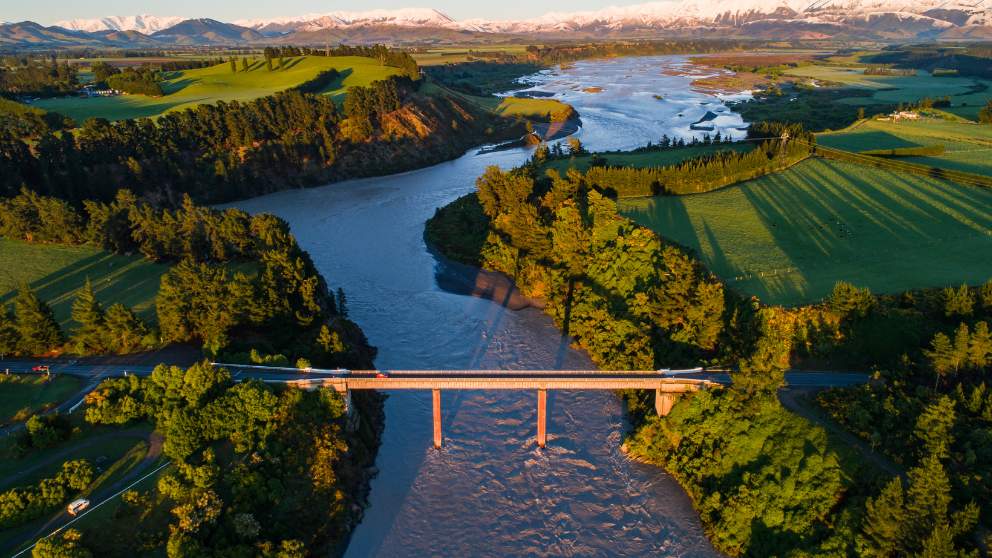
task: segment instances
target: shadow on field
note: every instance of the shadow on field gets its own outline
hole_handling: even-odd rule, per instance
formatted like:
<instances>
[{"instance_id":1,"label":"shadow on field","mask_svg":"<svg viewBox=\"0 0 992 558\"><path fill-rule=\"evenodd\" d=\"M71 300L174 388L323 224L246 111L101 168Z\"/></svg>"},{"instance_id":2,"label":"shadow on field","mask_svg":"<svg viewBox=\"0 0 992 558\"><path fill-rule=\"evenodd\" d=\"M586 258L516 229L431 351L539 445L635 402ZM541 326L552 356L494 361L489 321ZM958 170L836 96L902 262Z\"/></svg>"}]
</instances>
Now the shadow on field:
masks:
<instances>
[{"instance_id":1,"label":"shadow on field","mask_svg":"<svg viewBox=\"0 0 992 558\"><path fill-rule=\"evenodd\" d=\"M106 253L98 253L78 260L30 283L39 297L50 305L57 319L63 327L69 324L71 317L71 307L77 292L89 278L96 295L105 308L114 303L121 303L134 310L141 318L150 323L156 323L154 300L158 290L161 277L169 266ZM16 289L0 295L0 304L11 302L17 293Z\"/></svg>"}]
</instances>

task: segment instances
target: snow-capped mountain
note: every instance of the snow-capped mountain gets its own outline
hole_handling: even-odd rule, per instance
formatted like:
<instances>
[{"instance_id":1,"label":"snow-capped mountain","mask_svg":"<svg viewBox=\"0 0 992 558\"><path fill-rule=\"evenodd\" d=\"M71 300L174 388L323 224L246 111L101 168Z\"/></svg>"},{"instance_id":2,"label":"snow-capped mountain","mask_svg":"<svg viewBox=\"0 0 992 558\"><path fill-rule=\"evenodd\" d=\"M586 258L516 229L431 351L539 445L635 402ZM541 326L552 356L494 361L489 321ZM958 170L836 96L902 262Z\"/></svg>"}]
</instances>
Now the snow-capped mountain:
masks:
<instances>
[{"instance_id":1,"label":"snow-capped mountain","mask_svg":"<svg viewBox=\"0 0 992 558\"><path fill-rule=\"evenodd\" d=\"M294 31L314 31L328 29L386 25L408 27L426 27L456 29L462 29L463 25L440 11L427 8L409 8L389 10L381 9L361 12L343 11L274 18L237 20L234 24L254 29L264 33L282 33Z\"/></svg>"},{"instance_id":2,"label":"snow-capped mountain","mask_svg":"<svg viewBox=\"0 0 992 558\"><path fill-rule=\"evenodd\" d=\"M189 18L176 16L134 15L136 16L112 16L90 19L78 19L55 22L55 25L69 30L91 32L110 30L117 31L138 31L144 34L151 34L174 26Z\"/></svg>"},{"instance_id":3,"label":"snow-capped mountain","mask_svg":"<svg viewBox=\"0 0 992 558\"><path fill-rule=\"evenodd\" d=\"M992 25L992 0L919 0L667 0L628 6L614 6L599 10L575 12L553 12L528 20L498 20L476 19L458 21L434 9L420 8L358 12L336 12L264 19L242 20L234 23L269 35L286 34L298 31L310 32L328 29L349 29L372 26L427 27L482 32L529 34L581 33L598 35L638 32L724 28L760 31L769 36L790 29L816 31L829 36L845 28L877 32L882 36L912 36L938 33L956 27Z\"/></svg>"},{"instance_id":4,"label":"snow-capped mountain","mask_svg":"<svg viewBox=\"0 0 992 558\"><path fill-rule=\"evenodd\" d=\"M228 23L211 20L143 15L61 21L47 30L62 38L52 44L67 44L76 35L80 40L125 46L131 43L190 44L326 44L339 41L420 42L427 40L456 40L493 33L512 34L525 37L641 38L686 35L702 37L751 37L769 39L875 39L879 40L992 39L992 0L662 0L630 6L615 6L593 11L555 12L527 20L500 20L488 19L456 20L439 11L427 8L360 11L340 11L260 19L249 19ZM0 43L18 45L25 30L24 23L0 25ZM29 44L45 44L40 38ZM119 36L122 31L133 36Z\"/></svg>"}]
</instances>

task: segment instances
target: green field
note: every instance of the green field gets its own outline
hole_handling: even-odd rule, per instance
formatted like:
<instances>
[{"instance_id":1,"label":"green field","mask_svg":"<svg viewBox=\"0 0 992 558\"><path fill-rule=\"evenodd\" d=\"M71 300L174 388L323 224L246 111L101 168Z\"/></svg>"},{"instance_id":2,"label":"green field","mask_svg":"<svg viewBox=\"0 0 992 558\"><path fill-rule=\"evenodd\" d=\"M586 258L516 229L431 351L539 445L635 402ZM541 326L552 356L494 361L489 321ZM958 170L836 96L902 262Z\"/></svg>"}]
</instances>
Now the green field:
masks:
<instances>
[{"instance_id":1,"label":"green field","mask_svg":"<svg viewBox=\"0 0 992 558\"><path fill-rule=\"evenodd\" d=\"M822 159L810 159L788 170L711 193L622 201L620 212L666 237L696 251L704 262L732 288L746 295L756 295L766 303L789 305L820 301L838 280L845 280L879 293L891 293L913 288L982 283L992 277L992 259L976 256L992 253L992 191Z\"/></svg>"},{"instance_id":2,"label":"green field","mask_svg":"<svg viewBox=\"0 0 992 558\"><path fill-rule=\"evenodd\" d=\"M942 155L925 157L904 157L899 160L942 168L992 176L992 126L935 118L925 118L917 121L906 120L888 121L875 119L864 121L844 130L819 134L817 138L818 143L828 147L852 151L940 145L944 146L945 151Z\"/></svg>"},{"instance_id":3,"label":"green field","mask_svg":"<svg viewBox=\"0 0 992 558\"><path fill-rule=\"evenodd\" d=\"M608 166L643 168L666 166L678 163L691 158L711 154L720 150L726 150L745 151L753 148L755 144L744 142L704 146L693 146L682 148L661 149L653 151L605 153L599 153L607 162ZM550 161L544 165L544 169L553 169L563 175L570 167L581 171L587 170L592 159L591 154Z\"/></svg>"},{"instance_id":4,"label":"green field","mask_svg":"<svg viewBox=\"0 0 992 558\"><path fill-rule=\"evenodd\" d=\"M992 97L992 81L966 77L934 77L925 72L918 72L916 76L886 76L864 75L864 67L854 67L811 65L788 70L788 75L803 77L874 91L871 97L852 97L838 100L840 102L857 106L869 104L911 103L927 97L935 99L950 95L952 106L944 110L972 120L977 119L978 112Z\"/></svg>"},{"instance_id":5,"label":"green field","mask_svg":"<svg viewBox=\"0 0 992 558\"><path fill-rule=\"evenodd\" d=\"M81 389L82 381L76 377L58 375L50 377L42 374L2 374L3 364L0 360L0 424L25 421L31 415L62 402Z\"/></svg>"},{"instance_id":6,"label":"green field","mask_svg":"<svg viewBox=\"0 0 992 558\"><path fill-rule=\"evenodd\" d=\"M142 95L124 95L113 97L80 98L76 97L46 99L35 102L33 106L63 114L81 122L90 117L97 117L115 120L154 116L173 110L179 110L201 104L222 101L245 101L269 95L298 85L312 79L322 72L331 69L337 69L344 76L323 92L338 99L351 86L366 86L373 81L385 79L399 72L397 68L384 66L374 59L354 56L340 57L313 57L285 58L283 69L267 70L264 60L258 56L247 72L238 71L233 73L228 63L205 68L168 73L162 85L165 95L161 97L150 97Z\"/></svg>"},{"instance_id":7,"label":"green field","mask_svg":"<svg viewBox=\"0 0 992 558\"><path fill-rule=\"evenodd\" d=\"M158 290L160 277L169 269L167 265L152 263L139 256L118 256L92 247L31 244L24 242L0 239L0 303L9 302L14 298L18 285L27 281L36 291L40 297L51 305L63 328L69 325L72 302L76 292L89 278L98 297L104 305L120 302L131 308L146 321L155 322L154 300Z\"/></svg>"},{"instance_id":8,"label":"green field","mask_svg":"<svg viewBox=\"0 0 992 558\"><path fill-rule=\"evenodd\" d=\"M509 45L479 45L463 47L459 46L434 48L412 53L419 66L428 66L460 63L478 60L486 60L490 57L483 56L481 52L490 53L502 53L510 55L525 55L527 45L523 44Z\"/></svg>"}]
</instances>

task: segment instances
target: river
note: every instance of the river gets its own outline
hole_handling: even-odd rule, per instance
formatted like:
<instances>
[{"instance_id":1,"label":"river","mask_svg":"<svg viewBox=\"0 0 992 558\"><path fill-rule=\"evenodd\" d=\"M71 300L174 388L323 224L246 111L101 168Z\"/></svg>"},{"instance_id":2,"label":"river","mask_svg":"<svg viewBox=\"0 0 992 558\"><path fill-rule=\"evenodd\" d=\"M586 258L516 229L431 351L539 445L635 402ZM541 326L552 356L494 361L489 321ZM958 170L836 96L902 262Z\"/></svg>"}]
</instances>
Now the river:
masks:
<instances>
[{"instance_id":1,"label":"river","mask_svg":"<svg viewBox=\"0 0 992 558\"><path fill-rule=\"evenodd\" d=\"M430 393L405 392L390 395L385 405L386 425L366 517L354 533L347 552L348 557L464 556L715 556L688 498L674 480L658 468L631 462L619 450L626 426L620 400L610 392L549 392L548 448L536 448L536 394L513 392L442 392L444 448L433 450ZM526 160L530 152L519 149L481 154L474 150L456 160L413 172L278 193L233 204L251 212L271 212L284 218L332 287L345 288L350 314L379 349L378 368L464 369L593 368L588 356L571 345L538 309L510 310L490 301L440 289L438 277L455 272L428 252L422 237L424 222L437 208L474 189L474 180L488 165L515 166ZM686 63L685 57L669 56L586 61L529 77L530 90L550 93L576 107L584 122L578 136L590 150L633 148L667 135L690 136L689 126L709 111L722 115L715 121L726 135L743 123L715 97L689 90L690 77L669 74ZM603 90L596 93L582 91L592 86Z\"/></svg>"}]
</instances>

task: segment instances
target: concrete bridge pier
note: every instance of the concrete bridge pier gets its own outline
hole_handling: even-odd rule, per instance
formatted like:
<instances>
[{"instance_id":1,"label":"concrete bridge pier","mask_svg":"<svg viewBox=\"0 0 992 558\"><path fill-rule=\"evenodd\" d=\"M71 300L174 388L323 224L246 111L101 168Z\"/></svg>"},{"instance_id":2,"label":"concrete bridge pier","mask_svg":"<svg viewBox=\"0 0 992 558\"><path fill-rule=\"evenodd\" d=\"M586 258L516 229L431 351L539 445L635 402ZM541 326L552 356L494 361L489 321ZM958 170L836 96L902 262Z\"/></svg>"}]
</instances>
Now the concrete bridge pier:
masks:
<instances>
[{"instance_id":1,"label":"concrete bridge pier","mask_svg":"<svg viewBox=\"0 0 992 558\"><path fill-rule=\"evenodd\" d=\"M544 448L546 445L547 403L547 389L538 389L537 394L537 406L538 410L537 425L537 443L539 447Z\"/></svg>"},{"instance_id":2,"label":"concrete bridge pier","mask_svg":"<svg viewBox=\"0 0 992 558\"><path fill-rule=\"evenodd\" d=\"M348 432L355 432L358 428L360 418L352 399L351 389L338 389L337 391L341 394L344 401L346 417L346 428Z\"/></svg>"},{"instance_id":3,"label":"concrete bridge pier","mask_svg":"<svg viewBox=\"0 0 992 558\"><path fill-rule=\"evenodd\" d=\"M440 399L440 389L432 389L433 423L433 440L435 449L440 449L442 444L441 416Z\"/></svg>"},{"instance_id":4,"label":"concrete bridge pier","mask_svg":"<svg viewBox=\"0 0 992 558\"><path fill-rule=\"evenodd\" d=\"M655 405L657 414L662 417L667 416L670 412L672 408L677 401L680 394L675 392L666 392L660 387L656 389Z\"/></svg>"}]
</instances>

